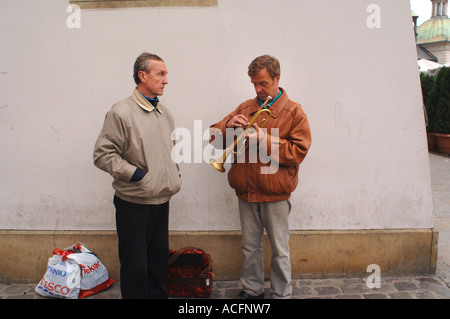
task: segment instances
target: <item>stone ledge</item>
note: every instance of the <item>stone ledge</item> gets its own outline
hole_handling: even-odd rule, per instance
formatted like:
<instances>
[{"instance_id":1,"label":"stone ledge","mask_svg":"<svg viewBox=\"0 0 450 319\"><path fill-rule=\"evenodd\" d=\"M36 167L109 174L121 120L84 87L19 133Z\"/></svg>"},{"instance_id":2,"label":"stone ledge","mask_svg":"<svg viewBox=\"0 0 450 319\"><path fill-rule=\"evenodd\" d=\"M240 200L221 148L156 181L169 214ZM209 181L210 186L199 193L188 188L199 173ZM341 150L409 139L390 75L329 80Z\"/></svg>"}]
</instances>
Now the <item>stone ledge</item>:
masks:
<instances>
[{"instance_id":1,"label":"stone ledge","mask_svg":"<svg viewBox=\"0 0 450 319\"><path fill-rule=\"evenodd\" d=\"M292 230L290 239L292 274L292 278L335 278L351 276L356 277L367 276L366 267L371 264L379 264L382 275L406 275L436 273L438 232L434 229L391 229L389 230ZM108 269L112 278L118 280L120 268L117 253L117 237L115 231L52 231L0 230L0 282L37 282L43 275L54 248L65 248L79 241L96 254ZM216 280L235 280L239 278L242 261L241 242L241 233L237 231L170 231L170 247L176 249L186 246L198 247L211 254ZM270 271L270 246L266 235L264 241L264 260L267 279Z\"/></svg>"}]
</instances>

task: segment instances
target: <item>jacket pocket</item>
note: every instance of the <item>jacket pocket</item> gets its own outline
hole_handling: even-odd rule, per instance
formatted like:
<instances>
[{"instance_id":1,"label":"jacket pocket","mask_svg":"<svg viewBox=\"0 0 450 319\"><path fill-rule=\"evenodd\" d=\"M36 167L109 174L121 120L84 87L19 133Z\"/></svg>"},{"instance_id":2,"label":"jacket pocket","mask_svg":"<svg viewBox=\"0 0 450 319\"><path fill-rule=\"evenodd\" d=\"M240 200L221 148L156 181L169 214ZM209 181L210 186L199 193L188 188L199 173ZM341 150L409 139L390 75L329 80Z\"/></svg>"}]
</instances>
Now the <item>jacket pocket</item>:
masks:
<instances>
[{"instance_id":1,"label":"jacket pocket","mask_svg":"<svg viewBox=\"0 0 450 319\"><path fill-rule=\"evenodd\" d=\"M152 197L154 194L154 190L152 186L153 178L151 173L147 172L145 176L140 180L136 182L128 182L117 179L113 182L113 186L116 191L126 196L130 197L134 197L145 198Z\"/></svg>"},{"instance_id":2,"label":"jacket pocket","mask_svg":"<svg viewBox=\"0 0 450 319\"><path fill-rule=\"evenodd\" d=\"M163 185L162 186L158 192L158 195L162 197L171 196L175 194L180 190L181 186L181 181L178 170L175 168L169 169L171 168L166 168L165 170L161 171L161 176L164 181Z\"/></svg>"},{"instance_id":3,"label":"jacket pocket","mask_svg":"<svg viewBox=\"0 0 450 319\"><path fill-rule=\"evenodd\" d=\"M178 174L178 171L174 165L174 168L162 168L158 170L150 171L139 181L135 182L125 182L118 179L114 181L113 186L117 192L125 196L129 197L151 199L149 198L170 197L179 191L181 187L181 180Z\"/></svg>"},{"instance_id":4,"label":"jacket pocket","mask_svg":"<svg viewBox=\"0 0 450 319\"><path fill-rule=\"evenodd\" d=\"M228 180L230 187L234 189L239 192L247 192L247 172L246 168L245 163L234 163L231 167L228 174Z\"/></svg>"},{"instance_id":5,"label":"jacket pocket","mask_svg":"<svg viewBox=\"0 0 450 319\"><path fill-rule=\"evenodd\" d=\"M289 194L296 188L298 179L297 174L297 167L279 167L278 171L274 174L256 174L257 184L259 188L263 194L274 195L280 195Z\"/></svg>"}]
</instances>

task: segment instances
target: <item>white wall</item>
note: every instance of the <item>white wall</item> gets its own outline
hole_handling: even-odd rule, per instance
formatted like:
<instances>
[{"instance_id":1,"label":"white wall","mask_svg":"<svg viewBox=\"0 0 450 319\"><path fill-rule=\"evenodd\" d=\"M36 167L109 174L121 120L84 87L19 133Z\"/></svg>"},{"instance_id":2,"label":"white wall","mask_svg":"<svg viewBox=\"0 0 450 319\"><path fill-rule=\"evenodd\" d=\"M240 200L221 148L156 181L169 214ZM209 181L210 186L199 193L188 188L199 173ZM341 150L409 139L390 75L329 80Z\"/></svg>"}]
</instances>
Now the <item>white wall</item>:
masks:
<instances>
[{"instance_id":1,"label":"white wall","mask_svg":"<svg viewBox=\"0 0 450 319\"><path fill-rule=\"evenodd\" d=\"M243 100L254 97L254 91L246 73L248 64L257 56L268 53L279 58L282 68L281 85L292 99L302 104L309 118L313 139L312 147L300 170L300 183L292 198L291 229L433 228L432 205L428 157L409 0L378 0L381 28L369 28L366 21L372 13L366 10L373 0L277 0L219 0L218 7L198 8L146 8L81 10L81 29L69 29L66 24L68 1L0 0L0 146L0 229L87 230L115 229L112 178L92 165L92 150L106 113L112 104L130 95L133 88L132 66L137 55L144 51L156 53L165 59L169 72L169 83L161 100L172 110L178 127L185 127L193 132L194 120L202 120L204 130L230 112ZM206 163L182 163L183 188L171 201L171 230L231 230L240 229L236 197L227 184L226 175L218 173Z\"/></svg>"}]
</instances>

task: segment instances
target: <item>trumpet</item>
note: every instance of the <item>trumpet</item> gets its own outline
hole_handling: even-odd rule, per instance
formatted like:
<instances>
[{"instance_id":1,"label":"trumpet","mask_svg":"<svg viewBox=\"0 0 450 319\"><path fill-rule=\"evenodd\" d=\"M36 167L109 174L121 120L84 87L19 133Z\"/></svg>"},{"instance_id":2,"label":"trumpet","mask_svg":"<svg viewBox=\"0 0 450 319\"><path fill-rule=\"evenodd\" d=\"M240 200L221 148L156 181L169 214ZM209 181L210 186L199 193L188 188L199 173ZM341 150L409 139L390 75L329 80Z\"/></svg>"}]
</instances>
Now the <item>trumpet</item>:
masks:
<instances>
[{"instance_id":1,"label":"trumpet","mask_svg":"<svg viewBox=\"0 0 450 319\"><path fill-rule=\"evenodd\" d=\"M216 160L211 161L211 166L215 169L220 172L225 172L225 169L223 165L226 159L229 155L234 150L236 146L248 133L252 134L255 129L252 126L256 121L261 114L265 113L265 112L269 114L269 118L263 120L257 125L260 127L264 127L269 119L271 118L272 114L270 110L265 108L266 106L272 98L271 96L268 96L265 102L261 106L248 123L244 128L244 131L235 139L233 144L228 147L220 157ZM244 143L239 148L237 152L233 152L236 154L240 153L245 150L248 146L248 144Z\"/></svg>"}]
</instances>

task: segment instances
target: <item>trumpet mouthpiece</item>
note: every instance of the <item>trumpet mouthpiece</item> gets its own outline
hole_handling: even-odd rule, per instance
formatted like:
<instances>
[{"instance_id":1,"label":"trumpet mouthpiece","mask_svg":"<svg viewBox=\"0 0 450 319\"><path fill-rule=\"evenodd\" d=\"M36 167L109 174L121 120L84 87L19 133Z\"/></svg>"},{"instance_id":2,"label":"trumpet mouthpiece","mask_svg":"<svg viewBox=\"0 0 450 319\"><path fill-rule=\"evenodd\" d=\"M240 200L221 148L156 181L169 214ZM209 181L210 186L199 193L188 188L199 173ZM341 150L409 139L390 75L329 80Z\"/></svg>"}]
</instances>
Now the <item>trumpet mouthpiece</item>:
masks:
<instances>
[{"instance_id":1,"label":"trumpet mouthpiece","mask_svg":"<svg viewBox=\"0 0 450 319\"><path fill-rule=\"evenodd\" d=\"M267 100L272 100L272 97L270 96L268 96Z\"/></svg>"}]
</instances>

